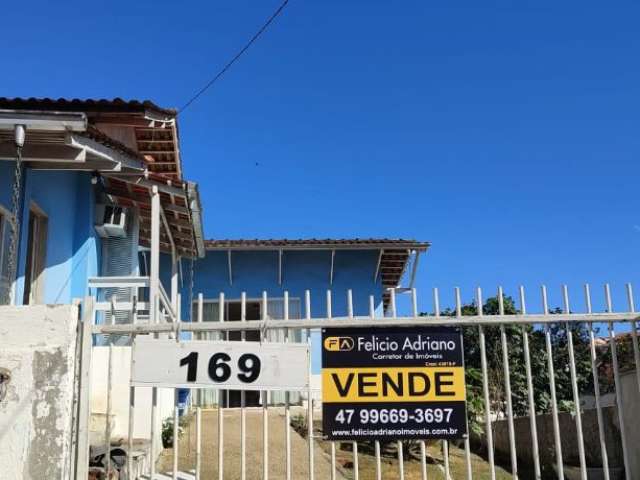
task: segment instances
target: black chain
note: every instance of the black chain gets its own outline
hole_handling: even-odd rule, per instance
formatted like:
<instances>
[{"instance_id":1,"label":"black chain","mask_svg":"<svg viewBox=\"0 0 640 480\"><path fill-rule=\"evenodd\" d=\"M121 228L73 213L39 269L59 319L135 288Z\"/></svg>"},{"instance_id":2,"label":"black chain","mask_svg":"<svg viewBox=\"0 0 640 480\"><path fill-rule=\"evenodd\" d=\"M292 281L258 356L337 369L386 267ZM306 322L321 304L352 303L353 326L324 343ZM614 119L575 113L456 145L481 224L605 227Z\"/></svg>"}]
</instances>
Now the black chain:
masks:
<instances>
[{"instance_id":1,"label":"black chain","mask_svg":"<svg viewBox=\"0 0 640 480\"><path fill-rule=\"evenodd\" d=\"M9 304L11 299L11 286L16 276L17 264L17 256L20 227L19 218L22 175L22 147L16 146L16 167L14 173L14 179L12 197L11 228L12 228L8 252L8 265L7 278L9 279L7 288L3 293L2 303Z\"/></svg>"}]
</instances>

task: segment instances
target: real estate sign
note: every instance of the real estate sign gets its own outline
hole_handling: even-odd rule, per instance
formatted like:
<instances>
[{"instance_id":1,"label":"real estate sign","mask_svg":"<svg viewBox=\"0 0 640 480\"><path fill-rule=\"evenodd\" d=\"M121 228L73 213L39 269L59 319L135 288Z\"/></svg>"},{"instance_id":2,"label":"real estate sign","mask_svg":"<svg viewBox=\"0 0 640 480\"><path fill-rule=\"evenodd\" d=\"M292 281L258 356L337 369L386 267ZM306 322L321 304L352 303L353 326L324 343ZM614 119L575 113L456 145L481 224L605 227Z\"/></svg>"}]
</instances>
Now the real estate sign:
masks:
<instances>
[{"instance_id":1,"label":"real estate sign","mask_svg":"<svg viewBox=\"0 0 640 480\"><path fill-rule=\"evenodd\" d=\"M192 388L218 388L240 390L298 390L307 389L309 385L309 348L307 344L289 343L268 343L229 341L190 341L178 342L174 340L152 339L135 339L133 350L132 385Z\"/></svg>"},{"instance_id":2,"label":"real estate sign","mask_svg":"<svg viewBox=\"0 0 640 480\"><path fill-rule=\"evenodd\" d=\"M467 432L465 393L465 380L461 331L456 328L332 328L322 329L322 390L324 434L331 440L450 439L463 437Z\"/></svg>"}]
</instances>

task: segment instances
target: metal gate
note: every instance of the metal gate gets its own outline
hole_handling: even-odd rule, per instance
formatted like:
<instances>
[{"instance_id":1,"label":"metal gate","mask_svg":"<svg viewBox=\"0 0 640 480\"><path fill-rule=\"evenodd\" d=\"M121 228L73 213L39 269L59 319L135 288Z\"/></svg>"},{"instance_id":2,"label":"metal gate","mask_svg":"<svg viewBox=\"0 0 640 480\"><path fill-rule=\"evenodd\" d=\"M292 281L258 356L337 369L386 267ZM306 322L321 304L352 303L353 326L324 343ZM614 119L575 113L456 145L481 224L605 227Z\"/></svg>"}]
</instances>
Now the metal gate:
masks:
<instances>
[{"instance_id":1,"label":"metal gate","mask_svg":"<svg viewBox=\"0 0 640 480\"><path fill-rule=\"evenodd\" d=\"M460 326L464 335L468 409L471 434L457 444L445 441L436 446L424 441L409 445L400 441L395 445L325 442L313 421L317 414L317 392L310 387L298 402L285 395L281 406L271 404L267 391L262 393L259 406L247 406L244 394L239 409L216 408L205 415L208 422L215 422L215 453L202 442L212 437L192 394L188 405L179 405L177 389L171 418L174 444L170 461L162 467L155 462L160 449L159 388L153 387L149 404L140 404L141 387L129 387L128 431L123 449L130 453L119 478L220 478L253 478L252 471L264 480L277 477L270 471L274 454L282 459L282 476L287 479L301 478L299 466L304 465L304 478L441 478L585 478L593 471L599 471L604 478L638 479L640 451L637 440L640 424L627 399L640 399L640 360L632 286L626 285L627 305L616 314L609 285L604 286L604 306L593 307L589 285L585 285L581 300L571 303L567 287L562 287L561 307L551 310L544 285L536 302L526 299L524 289L520 287L515 301L501 289L486 303L482 291L478 288L471 303L462 305L460 289L455 289L453 308L442 310L438 290L434 288L431 314L420 314L415 288L409 291L408 314L398 313L396 291L391 290L388 312L377 317L373 297L369 298L369 316L354 316L353 292L346 293L347 316L332 317L334 299L330 290L326 292L326 315L314 318L310 291L305 292L300 319L289 318L289 295L284 292L284 318L276 320L267 317L268 294L262 293L262 320L246 320L246 294L241 296L241 322L225 322L221 310L219 321L204 323L202 294L195 303L193 322L185 322L161 311L153 323L144 314L148 306L139 302L96 304L93 310L131 310L132 324L93 324L94 314L86 317L82 356L88 359L98 343L108 346L108 365L104 445L113 445L111 417L114 406L114 388L123 372L114 371L112 338L152 335L188 343L192 339L228 339L230 332L241 332L239 341L244 341L246 332L259 332L261 341L269 341L270 332L279 331L282 339L308 339L321 328L359 327ZM78 429L78 478L86 478L89 420L89 362L83 362ZM139 417L150 421L149 448L150 462L134 466L134 430ZM247 414L261 417L261 445L258 451L247 442ZM187 451L180 451L180 413L191 419ZM233 448L234 468L229 468L229 434L239 437L239 451ZM240 431L224 429L232 411L240 417ZM305 438L306 452L292 452L292 436ZM272 413L278 412L284 425L274 436ZM611 414L619 428L611 431ZM107 454L107 470L115 467ZM434 467L433 451L441 452ZM329 465L327 469L318 468L321 460ZM352 461L341 462L347 451ZM615 398L614 405L606 405L607 398ZM452 450L460 453L455 464ZM295 419L297 431L290 428Z\"/></svg>"}]
</instances>

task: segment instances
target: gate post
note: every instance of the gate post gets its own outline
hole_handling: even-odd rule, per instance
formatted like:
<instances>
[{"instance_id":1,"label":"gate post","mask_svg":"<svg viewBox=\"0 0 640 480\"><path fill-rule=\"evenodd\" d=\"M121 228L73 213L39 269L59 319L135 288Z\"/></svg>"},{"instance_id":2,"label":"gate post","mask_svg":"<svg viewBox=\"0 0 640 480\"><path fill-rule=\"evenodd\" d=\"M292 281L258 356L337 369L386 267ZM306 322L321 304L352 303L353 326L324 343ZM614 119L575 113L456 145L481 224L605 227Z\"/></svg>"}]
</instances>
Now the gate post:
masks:
<instances>
[{"instance_id":1,"label":"gate post","mask_svg":"<svg viewBox=\"0 0 640 480\"><path fill-rule=\"evenodd\" d=\"M92 330L94 317L94 299L91 297L85 297L82 307L82 318L81 337L79 340L81 343L79 363L80 361L80 372L78 380L79 385L78 390L78 409L76 453L76 463L75 474L77 480L85 480L88 476L89 454L89 422L91 411L90 399L91 387Z\"/></svg>"}]
</instances>

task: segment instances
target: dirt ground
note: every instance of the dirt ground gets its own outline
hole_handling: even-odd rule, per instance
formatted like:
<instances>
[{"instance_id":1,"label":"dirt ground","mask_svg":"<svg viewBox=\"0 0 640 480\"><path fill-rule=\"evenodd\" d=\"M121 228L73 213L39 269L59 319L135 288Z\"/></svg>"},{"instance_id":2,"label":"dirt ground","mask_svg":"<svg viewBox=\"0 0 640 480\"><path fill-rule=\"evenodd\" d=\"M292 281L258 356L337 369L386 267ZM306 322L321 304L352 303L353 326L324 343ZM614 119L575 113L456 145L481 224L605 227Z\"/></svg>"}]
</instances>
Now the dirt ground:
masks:
<instances>
[{"instance_id":1,"label":"dirt ground","mask_svg":"<svg viewBox=\"0 0 640 480\"><path fill-rule=\"evenodd\" d=\"M227 408L224 412L224 479L235 480L240 478L240 410ZM285 426L283 409L269 408L269 479L285 479ZM262 479L262 409L247 409L247 422L246 456L247 480ZM202 479L207 480L218 479L217 409L202 411ZM308 479L308 449L306 439L291 428L292 460L292 480ZM179 465L182 472L195 469L195 426L193 416L179 442ZM336 443L337 480L354 479L353 464L353 455L350 442ZM440 441L427 446L427 475L429 479L446 480L443 458ZM315 478L321 480L330 479L330 442L315 441ZM376 479L376 465L374 453L361 443L358 456L359 480ZM449 453L450 479L460 479L466 476L465 451L451 445ZM397 452L392 449L382 453L382 479L399 479ZM477 480L491 479L488 462L473 453L471 457L473 478ZM404 470L405 480L421 480L421 462L405 453ZM173 449L166 449L158 464L158 472L172 472ZM511 475L504 469L496 466L496 479L501 480L511 479ZM315 422L315 436L320 436L320 424Z\"/></svg>"},{"instance_id":2,"label":"dirt ground","mask_svg":"<svg viewBox=\"0 0 640 480\"><path fill-rule=\"evenodd\" d=\"M445 475L444 460L441 450L441 442L427 446L427 479L432 480L447 480ZM370 480L376 478L376 463L373 451L367 451L363 445L359 445L358 465L359 469L359 480ZM449 450L449 466L450 480L457 480L466 478L466 463L464 450L451 446ZM381 458L382 479L399 479L399 465L397 459L397 451L384 453ZM471 459L473 476L474 480L488 480L491 478L489 464L479 456L472 454ZM404 480L422 480L421 462L415 458L409 458L405 453L404 466ZM354 460L350 443L344 443L337 447L336 460L338 464L350 466ZM507 480L512 478L511 474L496 465L496 480ZM354 478L352 470L348 468L346 478L350 479ZM322 442L325 449L329 452L330 446L327 442Z\"/></svg>"},{"instance_id":3,"label":"dirt ground","mask_svg":"<svg viewBox=\"0 0 640 480\"><path fill-rule=\"evenodd\" d=\"M240 478L240 409L224 409L224 460L223 465L224 479L235 480ZM268 424L269 442L269 479L285 479L285 419L283 409L270 408ZM247 431L246 446L246 480L262 479L262 410L246 408ZM207 480L218 479L218 432L217 409L202 410L202 479ZM308 479L308 450L307 441L291 428L292 464L292 479ZM179 442L179 466L181 471L189 471L195 468L195 444L196 438L194 418L192 418ZM314 472L317 479L330 479L330 458L316 442L314 453ZM166 449L159 461L158 471L165 472L172 471L173 453L172 449ZM337 480L345 480L345 476L338 472Z\"/></svg>"}]
</instances>

